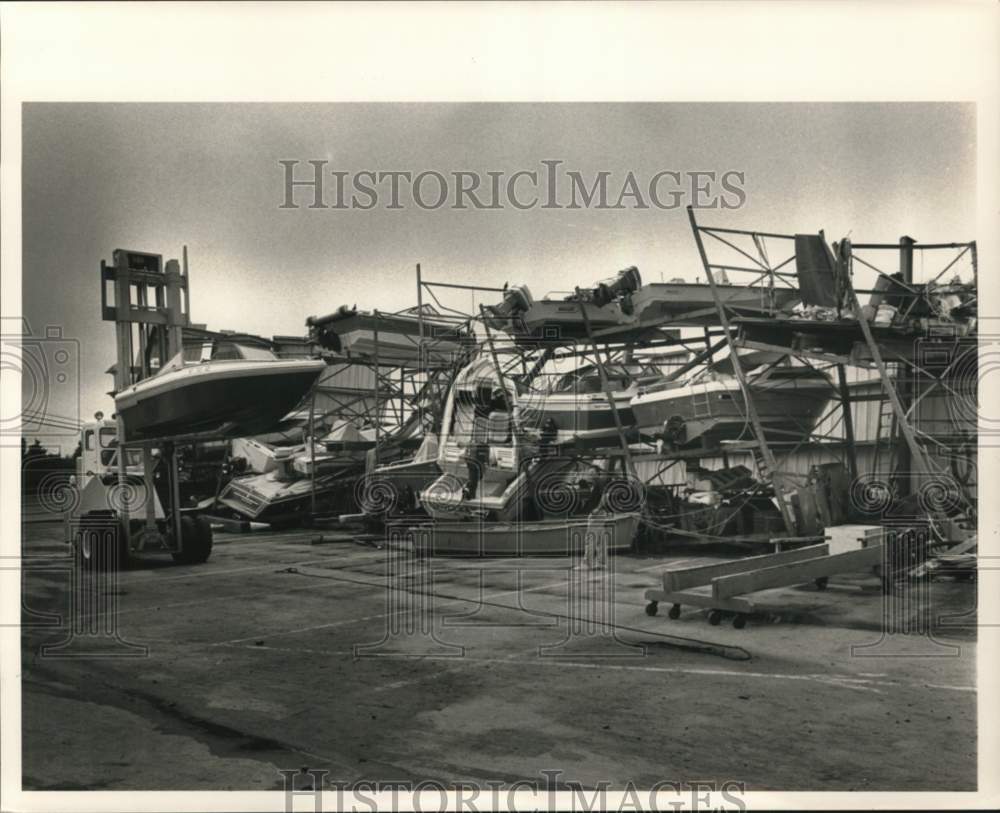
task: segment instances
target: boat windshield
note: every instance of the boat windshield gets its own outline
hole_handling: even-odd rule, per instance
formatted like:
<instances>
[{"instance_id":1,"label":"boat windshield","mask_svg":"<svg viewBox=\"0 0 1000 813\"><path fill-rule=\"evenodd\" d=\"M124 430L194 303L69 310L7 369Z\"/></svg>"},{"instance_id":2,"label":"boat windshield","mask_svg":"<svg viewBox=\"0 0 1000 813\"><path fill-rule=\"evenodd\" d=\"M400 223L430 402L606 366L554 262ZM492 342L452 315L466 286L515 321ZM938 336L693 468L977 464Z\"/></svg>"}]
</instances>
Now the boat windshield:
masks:
<instances>
[{"instance_id":1,"label":"boat windshield","mask_svg":"<svg viewBox=\"0 0 1000 813\"><path fill-rule=\"evenodd\" d=\"M181 351L173 357L164 365L160 369L157 374L162 374L181 369L187 362L184 351Z\"/></svg>"},{"instance_id":2,"label":"boat windshield","mask_svg":"<svg viewBox=\"0 0 1000 813\"><path fill-rule=\"evenodd\" d=\"M651 383L663 377L662 372L653 365L632 363L627 365L619 364L605 364L605 373L613 389L627 389L632 382ZM603 392L599 371L592 365L588 365L570 372L558 378L551 387L551 392L573 392L581 394L593 394Z\"/></svg>"},{"instance_id":3,"label":"boat windshield","mask_svg":"<svg viewBox=\"0 0 1000 813\"><path fill-rule=\"evenodd\" d=\"M735 380L735 376L715 369L710 368L701 370L685 382L687 384L704 384L712 382L726 382Z\"/></svg>"},{"instance_id":4,"label":"boat windshield","mask_svg":"<svg viewBox=\"0 0 1000 813\"><path fill-rule=\"evenodd\" d=\"M238 344L231 342L219 342L213 347L210 358L205 358L204 352L200 356L195 352L200 348L188 348L184 351L177 354L157 372L161 374L180 369L186 365L192 365L202 363L209 360L214 361L239 360L262 361L272 361L277 360L277 356L268 349L247 345Z\"/></svg>"},{"instance_id":5,"label":"boat windshield","mask_svg":"<svg viewBox=\"0 0 1000 813\"><path fill-rule=\"evenodd\" d=\"M276 356L269 349L229 342L221 342L216 347L212 355L212 360L237 360L270 361L275 360Z\"/></svg>"}]
</instances>

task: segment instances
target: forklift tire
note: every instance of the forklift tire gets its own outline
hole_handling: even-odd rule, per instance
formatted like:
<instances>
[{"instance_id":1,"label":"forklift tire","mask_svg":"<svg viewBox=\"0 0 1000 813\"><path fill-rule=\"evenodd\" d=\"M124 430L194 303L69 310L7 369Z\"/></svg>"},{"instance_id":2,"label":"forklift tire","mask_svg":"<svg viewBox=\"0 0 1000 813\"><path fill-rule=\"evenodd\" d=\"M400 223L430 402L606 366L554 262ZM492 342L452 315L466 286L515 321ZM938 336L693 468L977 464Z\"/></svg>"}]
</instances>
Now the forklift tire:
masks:
<instances>
[{"instance_id":1,"label":"forklift tire","mask_svg":"<svg viewBox=\"0 0 1000 813\"><path fill-rule=\"evenodd\" d=\"M76 557L80 570L84 572L101 572L124 569L128 563L129 559L121 524L117 524L117 533L99 533L78 531L75 540Z\"/></svg>"},{"instance_id":2,"label":"forklift tire","mask_svg":"<svg viewBox=\"0 0 1000 813\"><path fill-rule=\"evenodd\" d=\"M195 522L199 532L201 549L203 553L203 557L200 561L202 562L207 561L211 554L213 546L213 532L211 523L205 516L197 516Z\"/></svg>"},{"instance_id":3,"label":"forklift tire","mask_svg":"<svg viewBox=\"0 0 1000 813\"><path fill-rule=\"evenodd\" d=\"M203 517L193 518L185 515L181 520L181 531L180 550L172 553L174 561L181 564L199 564L204 562L210 557L212 546L212 532L210 522Z\"/></svg>"}]
</instances>

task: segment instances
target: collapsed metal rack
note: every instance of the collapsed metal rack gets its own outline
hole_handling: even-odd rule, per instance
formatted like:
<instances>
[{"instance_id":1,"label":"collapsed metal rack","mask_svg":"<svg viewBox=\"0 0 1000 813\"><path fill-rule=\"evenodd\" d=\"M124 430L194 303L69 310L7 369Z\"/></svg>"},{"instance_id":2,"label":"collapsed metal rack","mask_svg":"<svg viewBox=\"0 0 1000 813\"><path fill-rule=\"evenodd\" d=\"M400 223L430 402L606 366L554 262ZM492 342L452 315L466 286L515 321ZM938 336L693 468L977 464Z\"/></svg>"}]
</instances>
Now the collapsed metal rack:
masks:
<instances>
[{"instance_id":1,"label":"collapsed metal rack","mask_svg":"<svg viewBox=\"0 0 1000 813\"><path fill-rule=\"evenodd\" d=\"M316 484L319 473L315 458L317 421L335 418L352 422L360 428L374 430L374 444L366 459L365 469L370 470L411 450L410 433L419 438L426 414L434 414L443 403L450 382L462 362L463 354L452 357L440 349L468 327L469 319L461 315L440 314L425 306L422 295L426 286L435 283L421 283L421 266L417 264L417 308L394 312L375 309L368 313L372 320L372 340L370 348L359 351L321 353L333 370L330 375L320 376L308 397L310 448L311 519L329 519L317 509ZM388 346L379 327L379 320L402 316L416 318L418 335L402 351ZM341 372L353 373L365 384L346 388L335 383ZM435 333L430 327L431 318L435 323L450 322L450 328ZM317 343L310 338L308 342L312 351ZM322 410L317 411L317 398L321 401ZM336 511L330 516L337 517L341 512Z\"/></svg>"},{"instance_id":2,"label":"collapsed metal rack","mask_svg":"<svg viewBox=\"0 0 1000 813\"><path fill-rule=\"evenodd\" d=\"M797 534L783 462L811 447L839 456L854 483L861 473L856 449L873 441L856 439L852 407L866 401L880 404L874 446L875 466L883 450L893 456L900 493L912 493L916 478L948 474L928 455L927 445L952 445L951 440L919 429L916 410L935 387L954 392L948 376L976 338L929 329L917 333L870 322L857 295L884 292L878 281L891 277L862 255L867 251L898 251L902 288L916 294L913 278L913 253L950 250L954 255L930 281L936 281L965 257L971 261L974 282L977 276L975 242L923 245L903 237L898 244L835 244L840 272L836 321L791 318L774 306L776 292L800 287L795 250L797 235L699 225L690 207L689 220L715 306L633 326L593 329L578 288L577 294L585 337L574 341L522 342L513 353L501 352L481 305L476 308L476 294L505 294L505 288L429 280L416 265L418 335L415 350L420 363L408 364L381 354L376 333L375 352L366 358L338 359L343 363L368 366L373 372L372 407L355 414L382 430L383 423L398 426L406 412L425 408L420 393L434 373L444 389L468 355L434 363L424 352L436 339L425 323L425 303L434 302L434 321L448 320L469 330L479 328L478 344L489 354L498 377L525 375L552 360L572 359L595 367L618 428L618 446L580 455L605 458L638 483L637 460L660 467L640 480L647 486L678 462L720 456L728 466L728 454L750 455L762 483L772 488L786 536ZM628 438L616 411L608 373L609 366L632 358L635 352L681 347L692 356L669 375L676 378L728 351L746 406L749 435L741 442L725 442L716 448L652 450ZM737 348L771 351L793 358L800 364L837 373L827 411L812 430L806 438L776 443L763 429ZM728 274L752 275L749 285L760 289L762 302L772 303L762 319L730 306L722 295ZM881 393L856 394L845 372L850 368L867 368L876 374L868 384L881 386ZM942 368L920 363L914 343L932 341L935 351L947 350L951 361ZM446 306L438 296L440 289L472 293L470 310ZM868 290L853 287L854 263L876 272L876 285ZM719 261L710 256L709 244L727 247L738 260ZM667 335L676 327L699 327L700 336ZM971 501L963 491L959 498L974 511ZM918 393L917 382L931 383Z\"/></svg>"},{"instance_id":3,"label":"collapsed metal rack","mask_svg":"<svg viewBox=\"0 0 1000 813\"><path fill-rule=\"evenodd\" d=\"M636 339L637 326L593 330L578 288L577 295L586 338L547 357L575 356L595 365L618 428L619 451L604 450L599 456L620 459L623 471L638 481L636 461L665 463L645 483L656 480L665 469L680 461L738 453L750 454L761 481L772 486L786 535L795 536L798 527L781 462L810 448L840 456L854 487L861 476L852 407L863 402L877 402L879 411L875 438L863 441L861 445L874 444L873 468L877 470L881 451L893 458L891 483L873 482L902 496L914 493L921 478L954 484L955 479L930 451L953 449L957 440L967 457L974 451L974 423L954 432L928 431L920 425L919 408L936 389L968 401L977 344L976 333L938 324L904 328L870 321L858 294L885 295L888 281L911 296L911 303L901 314L905 319L930 286L965 258L971 266L973 287L978 279L975 243L919 244L906 236L897 244L839 242L835 247L836 319L831 320L791 317L774 306L765 317L752 317L728 305L722 294L729 273L753 275L749 285L761 288L762 300L774 302L774 291L799 288L802 283L796 265L796 242L802 235L702 226L689 206L689 220L714 301L714 315L701 310L641 324L646 333L670 327L700 326L702 338ZM704 344L676 374L681 374L711 360L717 352L727 350L746 406L749 437L741 443L726 443L714 449L660 449L655 455L627 440L615 409L606 366L641 349L670 345L690 346ZM770 440L757 413L754 394L737 351L744 348L775 352L809 367L837 372L828 411L814 425L834 424L824 432L814 427L804 439L780 443ZM944 263L925 284L914 283L914 252L949 252ZM875 376L864 383L879 386L881 393L856 394L848 381L847 370L852 367L870 370ZM864 257L865 252L888 252L899 254L899 272L892 276ZM709 240L730 248L743 262L713 260L706 244ZM865 289L854 286L855 263L876 273L875 287ZM951 497L974 517L976 507L963 482ZM776 261L769 259L776 242L793 250ZM492 338L487 327L485 344L496 359ZM957 371L964 377L957 386L952 379ZM822 231L814 237L826 245ZM449 284L453 288L475 287Z\"/></svg>"},{"instance_id":4,"label":"collapsed metal rack","mask_svg":"<svg viewBox=\"0 0 1000 813\"><path fill-rule=\"evenodd\" d=\"M927 446L944 447L955 438L921 430L917 408L930 393L939 388L958 398L968 398L968 391L956 391L951 379L958 370L970 382L968 363L975 364L976 333L932 325L905 330L889 325L870 324L858 293L881 295L892 285L912 296L907 315L927 289L914 284L914 252L950 252L944 264L928 282L932 284L968 257L975 285L978 277L975 242L922 245L905 236L898 244L852 243L848 238L835 245L836 321L793 318L777 313L766 319L731 315L721 297L718 275L733 272L754 275L755 283L773 287L801 284L798 272L787 267L796 262L795 244L802 236L699 225L692 207L688 208L689 220L715 302L754 433L754 441L774 487L789 531L794 527L783 490L777 460L760 423L737 349L747 348L785 353L805 364L822 363L836 367L839 387L836 399L842 411L847 466L854 481L859 475L851 407L856 402L847 385L845 367L852 366L874 370L882 389L878 427L880 436L885 427L884 414L891 410L889 445L892 449L897 432L904 442L898 450L897 481L901 494L913 493L918 478L950 477L950 473L934 463L936 457L928 453ZM707 238L752 262L752 268L712 260L707 244ZM899 253L899 270L894 278L862 255L866 251ZM877 274L876 287L861 290L854 287L855 263ZM773 262L768 256L775 243L793 247L790 255ZM965 508L975 510L963 488L957 495ZM876 437L876 455L882 439Z\"/></svg>"}]
</instances>

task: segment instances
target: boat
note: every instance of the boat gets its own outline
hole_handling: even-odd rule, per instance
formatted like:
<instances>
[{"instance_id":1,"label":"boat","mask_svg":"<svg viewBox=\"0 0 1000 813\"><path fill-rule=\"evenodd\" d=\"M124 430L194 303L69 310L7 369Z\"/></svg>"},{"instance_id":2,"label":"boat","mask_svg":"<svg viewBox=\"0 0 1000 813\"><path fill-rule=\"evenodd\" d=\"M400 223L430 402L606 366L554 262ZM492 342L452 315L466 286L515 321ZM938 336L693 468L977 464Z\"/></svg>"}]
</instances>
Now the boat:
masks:
<instances>
[{"instance_id":1,"label":"boat","mask_svg":"<svg viewBox=\"0 0 1000 813\"><path fill-rule=\"evenodd\" d=\"M437 438L428 433L415 456L378 465L365 474L357 489L361 512L356 515L342 515L341 522L360 520L373 529L381 527L391 522L396 523L405 517L426 516L417 495L439 478L441 473L437 463Z\"/></svg>"},{"instance_id":2,"label":"boat","mask_svg":"<svg viewBox=\"0 0 1000 813\"><path fill-rule=\"evenodd\" d=\"M707 447L724 440L754 440L754 434L747 412L745 399L736 376L717 366L703 371L685 380L664 382L643 388L631 399L631 406L640 435L645 438L663 440L679 448L698 443ZM747 376L755 407L768 440L799 442L811 433L822 416L833 393L833 383L828 375L811 367L761 363L748 371ZM743 366L753 366L752 360Z\"/></svg>"},{"instance_id":3,"label":"boat","mask_svg":"<svg viewBox=\"0 0 1000 813\"><path fill-rule=\"evenodd\" d=\"M641 276L634 266L623 270L609 280L596 283L594 287L560 298L543 298L535 301L527 285L515 285L506 289L502 301L496 305L484 307L484 320L490 328L507 332L521 342L534 342L540 340L556 343L576 341L587 337L587 323L592 331L625 326L635 321L629 296L641 286Z\"/></svg>"},{"instance_id":4,"label":"boat","mask_svg":"<svg viewBox=\"0 0 1000 813\"><path fill-rule=\"evenodd\" d=\"M636 321L640 324L662 321L699 324L717 321L716 303L711 285L706 283L691 283L679 278L664 283L650 283L643 286L631 296ZM788 311L802 299L796 288L771 288L759 285L737 285L720 282L716 287L721 301L729 309L744 315L771 314L778 311Z\"/></svg>"},{"instance_id":5,"label":"boat","mask_svg":"<svg viewBox=\"0 0 1000 813\"><path fill-rule=\"evenodd\" d=\"M625 430L627 439L635 440L635 421L631 407L631 399L638 393L640 386L661 380L662 372L654 365L630 362L605 364L605 373L611 388L614 412L603 389L599 373L595 365L588 364L558 376L546 390L537 386L517 396L523 427L535 427L542 431L555 432L551 442L557 446L571 446L576 449L620 446L618 425Z\"/></svg>"},{"instance_id":6,"label":"boat","mask_svg":"<svg viewBox=\"0 0 1000 813\"><path fill-rule=\"evenodd\" d=\"M286 481L278 480L272 472L235 478L228 483L219 495L218 502L241 517L271 524L277 527L296 525L311 517L314 497L317 514L349 512L356 506L356 483L361 471L361 464L356 464L338 472L328 473L317 477L314 485L310 477Z\"/></svg>"},{"instance_id":7,"label":"boat","mask_svg":"<svg viewBox=\"0 0 1000 813\"><path fill-rule=\"evenodd\" d=\"M601 514L565 520L546 520L534 522L472 522L430 523L409 528L407 535L412 541L414 552L420 555L447 555L484 557L543 556L576 556L584 552L589 538L604 536L607 551L623 551L631 548L639 523L639 515L635 513L621 514Z\"/></svg>"},{"instance_id":8,"label":"boat","mask_svg":"<svg viewBox=\"0 0 1000 813\"><path fill-rule=\"evenodd\" d=\"M345 419L334 419L332 428L316 440L314 448L309 441L295 446L269 446L253 438L234 442L234 452L238 448L245 461L242 468L252 468L252 473L232 478L220 492L218 502L244 518L286 525L302 519L311 512L314 499L316 512L361 517L356 511L371 502L385 499L384 482L402 479L407 482L399 483L399 494L405 494L405 484L422 475L418 482L421 487L437 475L436 458L419 449L413 466L376 466L372 475L364 475L374 459L376 441L374 429ZM383 455L396 455L410 447L416 439L409 436L410 423L384 438L379 448ZM422 445L437 449L426 436Z\"/></svg>"},{"instance_id":9,"label":"boat","mask_svg":"<svg viewBox=\"0 0 1000 813\"><path fill-rule=\"evenodd\" d=\"M124 423L126 441L161 440L196 434L230 438L252 436L271 430L302 401L327 364L321 360L281 360L267 349L228 343L218 347L213 356L205 361L192 359L187 351L180 352L155 374L115 394L115 406Z\"/></svg>"},{"instance_id":10,"label":"boat","mask_svg":"<svg viewBox=\"0 0 1000 813\"><path fill-rule=\"evenodd\" d=\"M369 312L345 306L326 316L309 316L306 322L311 339L325 348L348 357L376 358L403 363L447 360L474 341L474 336L467 326L442 316L430 305L411 308L395 313Z\"/></svg>"},{"instance_id":11,"label":"boat","mask_svg":"<svg viewBox=\"0 0 1000 813\"><path fill-rule=\"evenodd\" d=\"M457 373L445 403L437 462L441 475L419 493L420 504L433 519L450 522L476 520L503 521L552 518L552 506L573 506L581 514L597 508L608 478L607 459L598 465L583 461L577 456L580 450L603 444L620 445L612 414L603 393L589 403L593 410L580 409L579 396L572 392L558 394L554 407L549 402L550 394L521 390L515 381L505 376L500 383L491 358L481 357ZM618 402L627 410L627 401Z\"/></svg>"},{"instance_id":12,"label":"boat","mask_svg":"<svg viewBox=\"0 0 1000 813\"><path fill-rule=\"evenodd\" d=\"M223 488L218 497L218 503L244 518L279 525L293 525L311 513L314 499L317 513L336 513L352 511L356 504L356 485L364 467L364 453L359 451L344 453L314 452L306 444L295 447L280 447L271 450L265 472L234 477ZM316 477L311 477L315 462Z\"/></svg>"}]
</instances>

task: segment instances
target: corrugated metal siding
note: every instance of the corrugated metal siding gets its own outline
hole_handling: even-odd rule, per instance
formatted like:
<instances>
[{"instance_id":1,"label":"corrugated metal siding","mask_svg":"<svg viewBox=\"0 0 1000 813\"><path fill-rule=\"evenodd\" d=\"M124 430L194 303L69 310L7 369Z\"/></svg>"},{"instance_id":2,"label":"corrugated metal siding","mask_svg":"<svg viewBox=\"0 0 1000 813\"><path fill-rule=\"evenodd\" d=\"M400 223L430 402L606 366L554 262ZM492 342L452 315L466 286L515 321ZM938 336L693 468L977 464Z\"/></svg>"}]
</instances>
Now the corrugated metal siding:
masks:
<instances>
[{"instance_id":1,"label":"corrugated metal siding","mask_svg":"<svg viewBox=\"0 0 1000 813\"><path fill-rule=\"evenodd\" d=\"M851 403L851 414L855 441L862 443L876 440L879 420L879 400L864 400ZM823 418L816 426L815 434L842 440L847 438L841 406L836 393L828 405ZM852 382L848 376L849 391L852 397L879 395L881 391L881 384L878 379L857 379ZM861 371L867 373L867 369Z\"/></svg>"},{"instance_id":2,"label":"corrugated metal siding","mask_svg":"<svg viewBox=\"0 0 1000 813\"><path fill-rule=\"evenodd\" d=\"M915 412L916 424L920 431L932 435L976 434L978 407L975 397L962 393L955 395L942 393L940 389L935 389L918 402Z\"/></svg>"},{"instance_id":3,"label":"corrugated metal siding","mask_svg":"<svg viewBox=\"0 0 1000 813\"><path fill-rule=\"evenodd\" d=\"M812 467L823 463L842 462L846 465L846 449L825 449L812 447L787 455L777 455L780 476L789 487L803 485ZM656 485L675 485L684 483L686 476L686 463L682 460L657 476L657 471L664 466L664 462L644 460L640 457L635 458L637 475L643 480ZM859 474L869 474L873 468L874 448L870 446L857 448ZM728 453L729 466L743 465L754 472L755 466L752 456L746 453ZM698 464L703 468L714 470L724 468L723 457L702 457Z\"/></svg>"},{"instance_id":4,"label":"corrugated metal siding","mask_svg":"<svg viewBox=\"0 0 1000 813\"><path fill-rule=\"evenodd\" d=\"M812 447L785 456L777 455L779 474L787 488L794 488L804 484L812 467L827 463L840 462L847 468L846 449L827 449ZM666 465L663 461L644 460L639 455L635 459L637 476L651 485L680 485L686 481L686 461L678 462L657 476L657 472ZM883 448L878 459L878 471L875 471L876 459L874 445L855 447L859 477L873 477L879 480L888 480L891 473L891 466L887 450ZM932 466L947 477L952 474L952 461L947 452L943 454L932 454ZM729 453L728 458L730 466L743 465L755 472L752 456L744 453ZM700 458L699 465L703 468L714 470L724 468L722 457ZM967 493L973 494L978 483L974 465L967 486ZM918 489L924 482L941 480L939 475L929 476L918 474L915 482ZM960 465L965 466L965 456L956 454Z\"/></svg>"},{"instance_id":5,"label":"corrugated metal siding","mask_svg":"<svg viewBox=\"0 0 1000 813\"><path fill-rule=\"evenodd\" d=\"M325 413L338 414L345 417L367 413L374 408L375 400L375 372L371 367L359 364L335 363L328 365L321 375L315 399L316 411L321 414Z\"/></svg>"}]
</instances>

